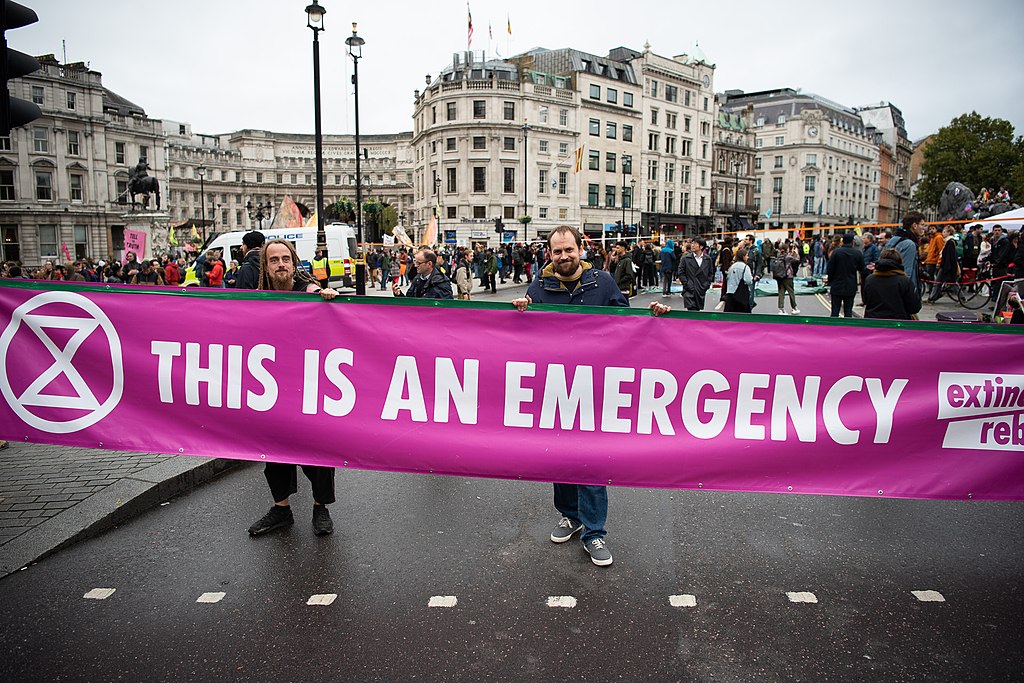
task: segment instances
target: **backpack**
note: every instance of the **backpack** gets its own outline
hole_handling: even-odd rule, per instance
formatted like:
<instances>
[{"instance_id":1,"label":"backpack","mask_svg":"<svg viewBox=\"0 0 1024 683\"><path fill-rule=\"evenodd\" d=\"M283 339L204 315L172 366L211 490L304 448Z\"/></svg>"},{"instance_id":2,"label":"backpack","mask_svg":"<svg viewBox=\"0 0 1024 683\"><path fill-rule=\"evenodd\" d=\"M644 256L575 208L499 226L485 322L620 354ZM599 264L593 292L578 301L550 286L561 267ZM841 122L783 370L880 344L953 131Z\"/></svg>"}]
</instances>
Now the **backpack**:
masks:
<instances>
[{"instance_id":1,"label":"backpack","mask_svg":"<svg viewBox=\"0 0 1024 683\"><path fill-rule=\"evenodd\" d=\"M771 270L773 278L778 279L785 279L789 277L785 255L771 259Z\"/></svg>"}]
</instances>

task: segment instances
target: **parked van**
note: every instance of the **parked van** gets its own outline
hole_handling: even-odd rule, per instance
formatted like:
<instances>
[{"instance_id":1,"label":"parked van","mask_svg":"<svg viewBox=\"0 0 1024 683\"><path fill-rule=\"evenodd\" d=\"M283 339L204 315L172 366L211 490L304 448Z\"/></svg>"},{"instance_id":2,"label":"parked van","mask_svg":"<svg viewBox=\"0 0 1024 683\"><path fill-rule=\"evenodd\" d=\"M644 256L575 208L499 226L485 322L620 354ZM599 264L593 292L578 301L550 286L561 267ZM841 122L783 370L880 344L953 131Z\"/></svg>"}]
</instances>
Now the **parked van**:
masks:
<instances>
[{"instance_id":1,"label":"parked van","mask_svg":"<svg viewBox=\"0 0 1024 683\"><path fill-rule=\"evenodd\" d=\"M346 224L337 223L324 226L332 281L341 280L344 286L350 286L355 274L356 237L352 227ZM315 256L317 237L317 227L271 229L262 231L268 241L272 239L282 239L290 241L295 247L302 267L311 272L310 262ZM240 264L245 260L242 251L242 238L246 231L236 231L213 236L199 252L204 253L212 249L222 250L226 265L233 259ZM184 286L197 286L201 284L195 271L195 263L185 270L183 282Z\"/></svg>"}]
</instances>

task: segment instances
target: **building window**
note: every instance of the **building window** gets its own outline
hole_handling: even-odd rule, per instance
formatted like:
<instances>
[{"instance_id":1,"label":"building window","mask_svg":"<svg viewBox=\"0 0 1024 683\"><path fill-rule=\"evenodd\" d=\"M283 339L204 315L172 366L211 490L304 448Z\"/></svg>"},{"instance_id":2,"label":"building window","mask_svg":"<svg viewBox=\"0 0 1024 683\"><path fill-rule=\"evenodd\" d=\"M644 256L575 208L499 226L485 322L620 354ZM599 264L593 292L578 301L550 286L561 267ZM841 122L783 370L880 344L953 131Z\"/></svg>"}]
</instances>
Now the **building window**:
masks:
<instances>
[{"instance_id":1,"label":"building window","mask_svg":"<svg viewBox=\"0 0 1024 683\"><path fill-rule=\"evenodd\" d=\"M118 204L127 204L127 181L121 180L115 180L115 186L116 200ZM198 201L198 193L196 193L196 198Z\"/></svg>"},{"instance_id":2,"label":"building window","mask_svg":"<svg viewBox=\"0 0 1024 683\"><path fill-rule=\"evenodd\" d=\"M539 218L544 219L548 218L548 208L546 207L539 207L538 212Z\"/></svg>"},{"instance_id":3,"label":"building window","mask_svg":"<svg viewBox=\"0 0 1024 683\"><path fill-rule=\"evenodd\" d=\"M617 136L617 124L612 121L606 121L606 137L610 139L615 139Z\"/></svg>"},{"instance_id":4,"label":"building window","mask_svg":"<svg viewBox=\"0 0 1024 683\"><path fill-rule=\"evenodd\" d=\"M774 159L774 168L777 169L783 168L783 157L781 156L775 156Z\"/></svg>"},{"instance_id":5,"label":"building window","mask_svg":"<svg viewBox=\"0 0 1024 683\"><path fill-rule=\"evenodd\" d=\"M473 206L473 218L479 219L486 218L486 206Z\"/></svg>"},{"instance_id":6,"label":"building window","mask_svg":"<svg viewBox=\"0 0 1024 683\"><path fill-rule=\"evenodd\" d=\"M591 84L589 87L589 95L591 99L601 100L600 86L596 84Z\"/></svg>"},{"instance_id":7,"label":"building window","mask_svg":"<svg viewBox=\"0 0 1024 683\"><path fill-rule=\"evenodd\" d=\"M559 156L568 156L568 142L560 142L559 145Z\"/></svg>"},{"instance_id":8,"label":"building window","mask_svg":"<svg viewBox=\"0 0 1024 683\"><path fill-rule=\"evenodd\" d=\"M67 109L72 110L76 110L76 93L72 92L67 92Z\"/></svg>"},{"instance_id":9,"label":"building window","mask_svg":"<svg viewBox=\"0 0 1024 683\"><path fill-rule=\"evenodd\" d=\"M648 147L649 151L659 151L659 135L656 133L649 133L649 145Z\"/></svg>"},{"instance_id":10,"label":"building window","mask_svg":"<svg viewBox=\"0 0 1024 683\"><path fill-rule=\"evenodd\" d=\"M614 104L618 102L618 93L616 89L610 88L606 88L606 96L607 102Z\"/></svg>"},{"instance_id":11,"label":"building window","mask_svg":"<svg viewBox=\"0 0 1024 683\"><path fill-rule=\"evenodd\" d=\"M564 171L559 171L558 188L558 195L567 195L568 177L568 172Z\"/></svg>"},{"instance_id":12,"label":"building window","mask_svg":"<svg viewBox=\"0 0 1024 683\"><path fill-rule=\"evenodd\" d=\"M70 198L72 202L84 202L84 176L80 174L71 174L69 177Z\"/></svg>"},{"instance_id":13,"label":"building window","mask_svg":"<svg viewBox=\"0 0 1024 683\"><path fill-rule=\"evenodd\" d=\"M816 167L816 154L807 154L805 157L805 165L811 167Z\"/></svg>"},{"instance_id":14,"label":"building window","mask_svg":"<svg viewBox=\"0 0 1024 683\"><path fill-rule=\"evenodd\" d=\"M773 180L773 193L781 193L783 189L783 177L774 177Z\"/></svg>"},{"instance_id":15,"label":"building window","mask_svg":"<svg viewBox=\"0 0 1024 683\"><path fill-rule=\"evenodd\" d=\"M474 100L472 104L473 110L473 119L482 119L486 117L486 100Z\"/></svg>"},{"instance_id":16,"label":"building window","mask_svg":"<svg viewBox=\"0 0 1024 683\"><path fill-rule=\"evenodd\" d=\"M597 207L599 199L599 184L588 184L588 206L593 207Z\"/></svg>"},{"instance_id":17,"label":"building window","mask_svg":"<svg viewBox=\"0 0 1024 683\"><path fill-rule=\"evenodd\" d=\"M780 114L777 118L776 123L778 125L782 125L784 124L786 120L786 116L784 114Z\"/></svg>"},{"instance_id":18,"label":"building window","mask_svg":"<svg viewBox=\"0 0 1024 683\"><path fill-rule=\"evenodd\" d=\"M15 193L14 174L13 170L6 170L0 170L0 201L14 201L16 197Z\"/></svg>"},{"instance_id":19,"label":"building window","mask_svg":"<svg viewBox=\"0 0 1024 683\"><path fill-rule=\"evenodd\" d=\"M243 218L241 210L235 210L235 226L243 226Z\"/></svg>"},{"instance_id":20,"label":"building window","mask_svg":"<svg viewBox=\"0 0 1024 683\"><path fill-rule=\"evenodd\" d=\"M139 158L143 161L148 163L148 146L140 145L139 150ZM224 180L223 171L221 173L221 179Z\"/></svg>"},{"instance_id":21,"label":"building window","mask_svg":"<svg viewBox=\"0 0 1024 683\"><path fill-rule=\"evenodd\" d=\"M658 97L658 81L652 79L650 86L650 93L652 97Z\"/></svg>"},{"instance_id":22,"label":"building window","mask_svg":"<svg viewBox=\"0 0 1024 683\"><path fill-rule=\"evenodd\" d=\"M664 195L665 207L665 213L673 213L674 209L674 192L670 191L666 191Z\"/></svg>"},{"instance_id":23,"label":"building window","mask_svg":"<svg viewBox=\"0 0 1024 683\"><path fill-rule=\"evenodd\" d=\"M20 261L20 243L18 233L18 227L15 225L4 225L0 227L0 238L3 238L0 242L0 260L7 261Z\"/></svg>"},{"instance_id":24,"label":"building window","mask_svg":"<svg viewBox=\"0 0 1024 683\"><path fill-rule=\"evenodd\" d=\"M503 206L503 219L515 219L516 206Z\"/></svg>"},{"instance_id":25,"label":"building window","mask_svg":"<svg viewBox=\"0 0 1024 683\"><path fill-rule=\"evenodd\" d=\"M632 174L632 156L623 154L621 159L622 169L623 174Z\"/></svg>"},{"instance_id":26,"label":"building window","mask_svg":"<svg viewBox=\"0 0 1024 683\"><path fill-rule=\"evenodd\" d=\"M486 136L474 136L473 139L472 146L473 150L486 150Z\"/></svg>"},{"instance_id":27,"label":"building window","mask_svg":"<svg viewBox=\"0 0 1024 683\"><path fill-rule=\"evenodd\" d=\"M10 136L0 136L0 151L11 151L11 140Z\"/></svg>"},{"instance_id":28,"label":"building window","mask_svg":"<svg viewBox=\"0 0 1024 683\"><path fill-rule=\"evenodd\" d=\"M600 136L600 119L589 119L589 134L592 136Z\"/></svg>"},{"instance_id":29,"label":"building window","mask_svg":"<svg viewBox=\"0 0 1024 683\"><path fill-rule=\"evenodd\" d=\"M666 162L665 167L665 181L668 183L674 183L674 176L675 164L671 162Z\"/></svg>"},{"instance_id":30,"label":"building window","mask_svg":"<svg viewBox=\"0 0 1024 683\"><path fill-rule=\"evenodd\" d=\"M805 192L814 192L816 183L816 176L805 176Z\"/></svg>"},{"instance_id":31,"label":"building window","mask_svg":"<svg viewBox=\"0 0 1024 683\"><path fill-rule=\"evenodd\" d=\"M808 214L814 213L814 196L805 196L803 211L803 213Z\"/></svg>"},{"instance_id":32,"label":"building window","mask_svg":"<svg viewBox=\"0 0 1024 683\"><path fill-rule=\"evenodd\" d=\"M658 125L658 118L659 110L653 108L651 111L650 123L653 125Z\"/></svg>"},{"instance_id":33,"label":"building window","mask_svg":"<svg viewBox=\"0 0 1024 683\"><path fill-rule=\"evenodd\" d=\"M708 143L704 142L706 143L702 143L702 158L707 160L708 156Z\"/></svg>"},{"instance_id":34,"label":"building window","mask_svg":"<svg viewBox=\"0 0 1024 683\"><path fill-rule=\"evenodd\" d=\"M559 116L559 126L568 126L568 109L560 109Z\"/></svg>"},{"instance_id":35,"label":"building window","mask_svg":"<svg viewBox=\"0 0 1024 683\"><path fill-rule=\"evenodd\" d=\"M648 189L647 200L647 212L657 212L657 189Z\"/></svg>"},{"instance_id":36,"label":"building window","mask_svg":"<svg viewBox=\"0 0 1024 683\"><path fill-rule=\"evenodd\" d=\"M53 259L58 257L58 234L56 225L40 225L38 229L39 241L39 255L41 259Z\"/></svg>"},{"instance_id":37,"label":"building window","mask_svg":"<svg viewBox=\"0 0 1024 683\"><path fill-rule=\"evenodd\" d=\"M538 144L539 148L539 153L544 154L549 154L549 142L546 140L540 140Z\"/></svg>"},{"instance_id":38,"label":"building window","mask_svg":"<svg viewBox=\"0 0 1024 683\"><path fill-rule=\"evenodd\" d=\"M628 92L623 92L623 106L631 108L634 106L634 97L632 93Z\"/></svg>"},{"instance_id":39,"label":"building window","mask_svg":"<svg viewBox=\"0 0 1024 683\"><path fill-rule=\"evenodd\" d=\"M633 139L633 129L632 125L624 124L622 128L622 140L626 142L631 142Z\"/></svg>"},{"instance_id":40,"label":"building window","mask_svg":"<svg viewBox=\"0 0 1024 683\"><path fill-rule=\"evenodd\" d=\"M263 181L263 173L261 172L256 172L256 183L262 183Z\"/></svg>"},{"instance_id":41,"label":"building window","mask_svg":"<svg viewBox=\"0 0 1024 683\"><path fill-rule=\"evenodd\" d=\"M754 186L754 193L761 193L762 189L762 179L759 177L755 179Z\"/></svg>"},{"instance_id":42,"label":"building window","mask_svg":"<svg viewBox=\"0 0 1024 683\"><path fill-rule=\"evenodd\" d=\"M38 153L48 153L48 130L45 128L33 128L33 137L34 151Z\"/></svg>"},{"instance_id":43,"label":"building window","mask_svg":"<svg viewBox=\"0 0 1024 683\"><path fill-rule=\"evenodd\" d=\"M589 153L589 170L600 170L600 152L592 150Z\"/></svg>"},{"instance_id":44,"label":"building window","mask_svg":"<svg viewBox=\"0 0 1024 683\"><path fill-rule=\"evenodd\" d=\"M503 192L508 193L515 193L515 168L505 167L503 170Z\"/></svg>"},{"instance_id":45,"label":"building window","mask_svg":"<svg viewBox=\"0 0 1024 683\"><path fill-rule=\"evenodd\" d=\"M665 145L665 152L669 154L675 154L677 138L673 136L666 136Z\"/></svg>"},{"instance_id":46,"label":"building window","mask_svg":"<svg viewBox=\"0 0 1024 683\"><path fill-rule=\"evenodd\" d=\"M784 136L776 136L774 139L774 145L776 146L780 146L784 145Z\"/></svg>"},{"instance_id":47,"label":"building window","mask_svg":"<svg viewBox=\"0 0 1024 683\"><path fill-rule=\"evenodd\" d=\"M754 161L754 166L755 170L761 170L762 166L762 158L760 157L756 157Z\"/></svg>"},{"instance_id":48,"label":"building window","mask_svg":"<svg viewBox=\"0 0 1024 683\"><path fill-rule=\"evenodd\" d=\"M707 171L702 168L700 176L700 187L707 187Z\"/></svg>"},{"instance_id":49,"label":"building window","mask_svg":"<svg viewBox=\"0 0 1024 683\"><path fill-rule=\"evenodd\" d=\"M684 132L690 132L691 130L691 119L689 116L685 116L684 119Z\"/></svg>"},{"instance_id":50,"label":"building window","mask_svg":"<svg viewBox=\"0 0 1024 683\"><path fill-rule=\"evenodd\" d=\"M447 213L447 218L452 219L457 218L457 207L453 206L446 207Z\"/></svg>"},{"instance_id":51,"label":"building window","mask_svg":"<svg viewBox=\"0 0 1024 683\"><path fill-rule=\"evenodd\" d=\"M486 192L486 167L481 167L473 167L473 192Z\"/></svg>"},{"instance_id":52,"label":"building window","mask_svg":"<svg viewBox=\"0 0 1024 683\"><path fill-rule=\"evenodd\" d=\"M653 181L657 181L658 175L658 161L651 159L648 163L648 180Z\"/></svg>"},{"instance_id":53,"label":"building window","mask_svg":"<svg viewBox=\"0 0 1024 683\"><path fill-rule=\"evenodd\" d=\"M709 98L704 96L703 101L703 109L706 113L709 109ZM702 203L704 198L702 196Z\"/></svg>"},{"instance_id":54,"label":"building window","mask_svg":"<svg viewBox=\"0 0 1024 683\"><path fill-rule=\"evenodd\" d=\"M115 142L115 163L120 164L126 164L126 150L124 142Z\"/></svg>"},{"instance_id":55,"label":"building window","mask_svg":"<svg viewBox=\"0 0 1024 683\"><path fill-rule=\"evenodd\" d=\"M452 102L448 102L446 106L446 112L447 120L451 121L455 120L456 116L456 103Z\"/></svg>"},{"instance_id":56,"label":"building window","mask_svg":"<svg viewBox=\"0 0 1024 683\"><path fill-rule=\"evenodd\" d=\"M665 88L665 97L666 101L671 102L678 102L678 89L676 86L666 85ZM668 213L672 210L667 209Z\"/></svg>"},{"instance_id":57,"label":"building window","mask_svg":"<svg viewBox=\"0 0 1024 683\"><path fill-rule=\"evenodd\" d=\"M538 184L539 182L538 192L541 194L546 194L547 192L548 171L543 169L538 171Z\"/></svg>"},{"instance_id":58,"label":"building window","mask_svg":"<svg viewBox=\"0 0 1024 683\"><path fill-rule=\"evenodd\" d=\"M446 168L446 193L457 193L457 168L453 167Z\"/></svg>"},{"instance_id":59,"label":"building window","mask_svg":"<svg viewBox=\"0 0 1024 683\"><path fill-rule=\"evenodd\" d=\"M52 182L52 174L49 172L35 171L36 187L36 199L43 201L53 201Z\"/></svg>"},{"instance_id":60,"label":"building window","mask_svg":"<svg viewBox=\"0 0 1024 683\"><path fill-rule=\"evenodd\" d=\"M622 198L622 208L632 208L632 188L628 186L624 186L621 188Z\"/></svg>"},{"instance_id":61,"label":"building window","mask_svg":"<svg viewBox=\"0 0 1024 683\"><path fill-rule=\"evenodd\" d=\"M515 103L505 101L503 108L503 116L504 120L513 121L515 120Z\"/></svg>"},{"instance_id":62,"label":"building window","mask_svg":"<svg viewBox=\"0 0 1024 683\"><path fill-rule=\"evenodd\" d=\"M755 148L762 148L764 140L761 138L757 138L755 142Z\"/></svg>"},{"instance_id":63,"label":"building window","mask_svg":"<svg viewBox=\"0 0 1024 683\"><path fill-rule=\"evenodd\" d=\"M568 218L568 209L563 207L564 208L559 208L559 219L564 220Z\"/></svg>"},{"instance_id":64,"label":"building window","mask_svg":"<svg viewBox=\"0 0 1024 683\"><path fill-rule=\"evenodd\" d=\"M666 127L670 129L676 129L678 116L674 113L666 112Z\"/></svg>"},{"instance_id":65,"label":"building window","mask_svg":"<svg viewBox=\"0 0 1024 683\"><path fill-rule=\"evenodd\" d=\"M616 190L615 186L611 185L605 185L605 208L615 208L616 204Z\"/></svg>"},{"instance_id":66,"label":"building window","mask_svg":"<svg viewBox=\"0 0 1024 683\"><path fill-rule=\"evenodd\" d=\"M606 154L606 165L605 170L608 172L616 172L617 167L617 163L616 154L610 152Z\"/></svg>"},{"instance_id":67,"label":"building window","mask_svg":"<svg viewBox=\"0 0 1024 683\"><path fill-rule=\"evenodd\" d=\"M86 258L89 254L88 246L87 227L83 225L73 225L74 245L74 254L76 260Z\"/></svg>"},{"instance_id":68,"label":"building window","mask_svg":"<svg viewBox=\"0 0 1024 683\"><path fill-rule=\"evenodd\" d=\"M691 177L691 166L683 164L681 168L681 181L683 185L689 185Z\"/></svg>"},{"instance_id":69,"label":"building window","mask_svg":"<svg viewBox=\"0 0 1024 683\"><path fill-rule=\"evenodd\" d=\"M31 99L33 103L40 106L44 104L44 91L43 87L39 86L32 86L31 91Z\"/></svg>"},{"instance_id":70,"label":"building window","mask_svg":"<svg viewBox=\"0 0 1024 683\"><path fill-rule=\"evenodd\" d=\"M548 123L548 107L542 105L539 109L539 122L544 124Z\"/></svg>"},{"instance_id":71,"label":"building window","mask_svg":"<svg viewBox=\"0 0 1024 683\"><path fill-rule=\"evenodd\" d=\"M506 151L515 151L516 147L516 137L503 137L503 149Z\"/></svg>"}]
</instances>

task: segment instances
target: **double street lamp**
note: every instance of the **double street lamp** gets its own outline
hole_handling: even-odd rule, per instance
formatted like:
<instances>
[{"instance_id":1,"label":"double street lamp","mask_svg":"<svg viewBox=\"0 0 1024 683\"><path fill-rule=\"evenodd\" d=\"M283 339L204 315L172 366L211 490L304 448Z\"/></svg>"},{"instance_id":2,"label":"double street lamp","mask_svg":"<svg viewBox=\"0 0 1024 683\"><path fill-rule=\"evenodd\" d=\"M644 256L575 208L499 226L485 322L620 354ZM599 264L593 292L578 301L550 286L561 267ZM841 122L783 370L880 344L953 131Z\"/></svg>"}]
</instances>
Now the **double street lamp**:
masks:
<instances>
[{"instance_id":1,"label":"double street lamp","mask_svg":"<svg viewBox=\"0 0 1024 683\"><path fill-rule=\"evenodd\" d=\"M529 245L528 235L529 223L526 219L529 213L528 208L528 200L527 196L528 188L528 133L530 128L525 119L522 126L523 136L523 202L524 208L522 226L523 224L523 243Z\"/></svg>"},{"instance_id":2,"label":"double street lamp","mask_svg":"<svg viewBox=\"0 0 1024 683\"><path fill-rule=\"evenodd\" d=\"M265 203L262 202L258 205L254 207L250 200L246 202L245 208L251 221L255 221L257 230L263 230L263 220L271 218L272 212L272 204L269 200Z\"/></svg>"},{"instance_id":3,"label":"double street lamp","mask_svg":"<svg viewBox=\"0 0 1024 683\"><path fill-rule=\"evenodd\" d=\"M319 32L324 30L323 18L326 10L318 4L317 0L313 0L312 4L306 7L307 19L307 25L313 32L313 74L314 96L316 179L317 198L316 202L317 224L317 247L326 250L326 238L324 230L323 199L323 161L321 115L320 83Z\"/></svg>"}]
</instances>

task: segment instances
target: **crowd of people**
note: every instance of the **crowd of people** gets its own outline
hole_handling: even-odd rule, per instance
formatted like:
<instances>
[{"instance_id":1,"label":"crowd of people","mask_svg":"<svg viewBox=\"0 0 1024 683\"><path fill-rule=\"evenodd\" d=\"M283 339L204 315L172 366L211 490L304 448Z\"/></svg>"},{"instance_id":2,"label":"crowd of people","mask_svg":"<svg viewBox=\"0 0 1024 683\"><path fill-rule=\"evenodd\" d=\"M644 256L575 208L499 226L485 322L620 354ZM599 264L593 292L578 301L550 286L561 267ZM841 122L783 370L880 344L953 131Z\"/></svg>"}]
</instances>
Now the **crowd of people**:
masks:
<instances>
[{"instance_id":1,"label":"crowd of people","mask_svg":"<svg viewBox=\"0 0 1024 683\"><path fill-rule=\"evenodd\" d=\"M619 241L609 245L584 239L580 255L591 267L608 272L626 297L659 289L668 298L679 283L685 310L702 311L707 294L719 283L718 311L749 312L754 308L756 283L769 276L777 283L778 314L800 314L795 293L795 280L803 278L829 285L833 315L851 317L853 302L859 293L867 317L912 319L923 304L934 303L947 292L958 298L961 280L1024 278L1024 242L998 224L985 233L980 225L926 225L922 215L910 212L895 231L867 232L758 241L753 234L707 241L699 236L665 240L664 244ZM254 287L261 233L248 233L245 263L225 259L222 251L213 249L189 255L170 254L147 260L128 252L123 261L84 258L67 263L48 261L30 273L14 262L4 263L2 277L86 282L181 286L187 269L194 265L197 285L234 288L245 270L243 289ZM549 258L547 243L504 243L497 247L444 245L430 251L432 285L421 281L412 296L448 291L452 299L469 300L475 290L496 293L498 283L531 283ZM365 256L368 286L399 293L420 275L418 250L412 247L377 246ZM327 288L329 271L324 255L319 251L312 265L321 288ZM898 292L901 305L891 298ZM443 277L448 289L438 284Z\"/></svg>"}]
</instances>

